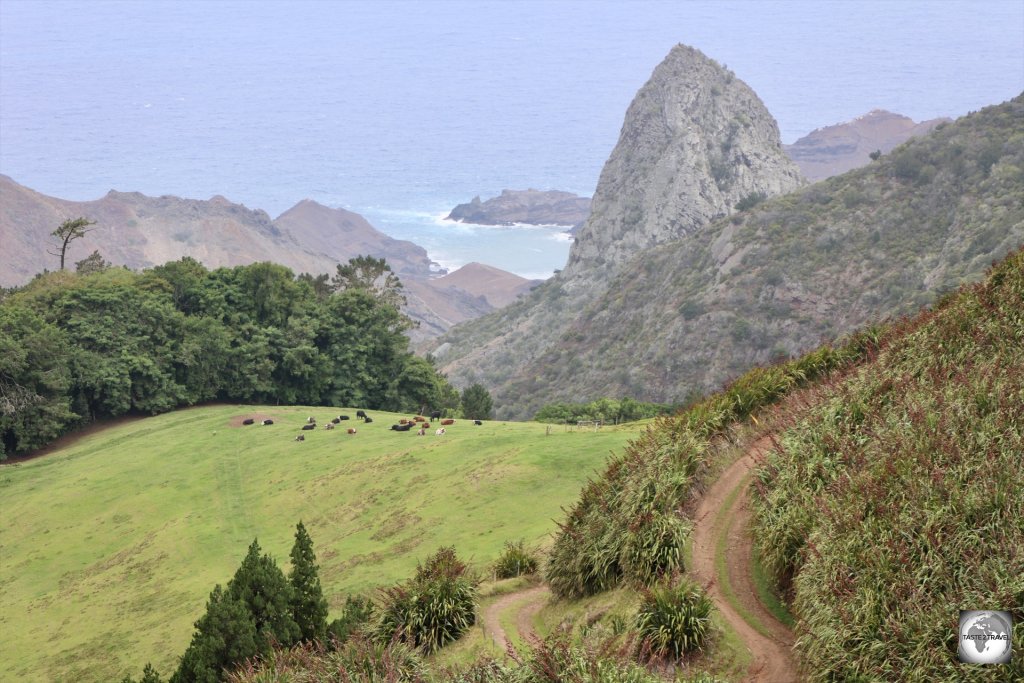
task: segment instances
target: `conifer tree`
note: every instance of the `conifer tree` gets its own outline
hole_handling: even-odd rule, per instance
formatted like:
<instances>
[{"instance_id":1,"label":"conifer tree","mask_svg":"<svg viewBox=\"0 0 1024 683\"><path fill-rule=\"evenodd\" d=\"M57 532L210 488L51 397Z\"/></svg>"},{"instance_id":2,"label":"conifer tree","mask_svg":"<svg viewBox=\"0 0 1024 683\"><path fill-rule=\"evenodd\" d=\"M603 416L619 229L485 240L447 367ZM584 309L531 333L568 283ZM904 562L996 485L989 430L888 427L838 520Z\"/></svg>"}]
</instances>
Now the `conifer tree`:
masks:
<instances>
[{"instance_id":1,"label":"conifer tree","mask_svg":"<svg viewBox=\"0 0 1024 683\"><path fill-rule=\"evenodd\" d=\"M295 541L291 551L291 569L289 577L292 589L292 616L298 627L303 641L323 641L326 636L328 607L322 591L312 541L303 524L299 521L296 528Z\"/></svg>"},{"instance_id":2,"label":"conifer tree","mask_svg":"<svg viewBox=\"0 0 1024 683\"><path fill-rule=\"evenodd\" d=\"M196 629L189 647L182 657L178 669L170 679L168 683L218 683L226 670L241 662L258 654L256 627L249 611L243 601L225 592L218 583L210 596L206 613L195 624Z\"/></svg>"},{"instance_id":3,"label":"conifer tree","mask_svg":"<svg viewBox=\"0 0 1024 683\"><path fill-rule=\"evenodd\" d=\"M274 643L288 648L300 640L300 630L292 616L291 586L273 559L268 555L263 554L255 538L245 558L229 584L227 591L230 596L243 602L251 614L256 632L256 644L260 653L268 653Z\"/></svg>"}]
</instances>

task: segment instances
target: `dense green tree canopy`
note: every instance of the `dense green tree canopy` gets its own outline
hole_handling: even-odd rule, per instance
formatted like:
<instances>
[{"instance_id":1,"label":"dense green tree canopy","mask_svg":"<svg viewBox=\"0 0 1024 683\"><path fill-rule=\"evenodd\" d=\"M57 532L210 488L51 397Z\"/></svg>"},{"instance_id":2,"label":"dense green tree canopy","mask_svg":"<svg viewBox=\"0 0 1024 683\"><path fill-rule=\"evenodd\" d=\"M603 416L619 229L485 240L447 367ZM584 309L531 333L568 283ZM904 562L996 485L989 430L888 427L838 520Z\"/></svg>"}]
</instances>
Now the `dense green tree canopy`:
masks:
<instances>
[{"instance_id":1,"label":"dense green tree canopy","mask_svg":"<svg viewBox=\"0 0 1024 683\"><path fill-rule=\"evenodd\" d=\"M463 391L461 399L463 416L469 419L490 419L493 413L493 403L490 395L486 388L479 384L473 384Z\"/></svg>"},{"instance_id":2,"label":"dense green tree canopy","mask_svg":"<svg viewBox=\"0 0 1024 683\"><path fill-rule=\"evenodd\" d=\"M346 406L411 411L425 404L441 406L451 402L452 389L430 362L411 355L407 337L408 319L370 287L354 286L326 292L323 277L295 278L289 269L269 262L209 271L194 259L186 258L139 273L117 268L84 268L77 274L64 271L39 275L33 282L0 298L0 456L33 450L81 424L130 413L154 414L209 400Z\"/></svg>"}]
</instances>

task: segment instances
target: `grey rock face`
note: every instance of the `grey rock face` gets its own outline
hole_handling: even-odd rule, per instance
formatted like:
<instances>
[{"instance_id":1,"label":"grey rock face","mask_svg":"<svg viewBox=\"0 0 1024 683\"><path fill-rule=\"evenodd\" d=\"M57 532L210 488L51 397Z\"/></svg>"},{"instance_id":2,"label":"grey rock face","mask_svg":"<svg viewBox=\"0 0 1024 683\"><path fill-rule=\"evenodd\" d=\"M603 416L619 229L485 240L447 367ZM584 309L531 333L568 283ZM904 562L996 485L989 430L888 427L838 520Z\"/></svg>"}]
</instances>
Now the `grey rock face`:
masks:
<instances>
[{"instance_id":1,"label":"grey rock face","mask_svg":"<svg viewBox=\"0 0 1024 683\"><path fill-rule=\"evenodd\" d=\"M636 96L628 110L618 142L602 172L592 206L591 217L578 234L564 274L569 280L580 277L592 282L597 266L606 278L640 250L684 236L716 218L731 213L739 200L757 192L770 197L791 191L803 184L799 170L783 151L777 124L755 93L729 71L694 48L678 45L673 49Z\"/></svg>"},{"instance_id":2,"label":"grey rock face","mask_svg":"<svg viewBox=\"0 0 1024 683\"><path fill-rule=\"evenodd\" d=\"M498 393L513 374L553 346L584 307L600 299L615 276L641 251L696 231L715 218L731 213L736 203L753 193L774 196L796 189L803 181L795 164L783 153L777 124L755 93L726 69L697 50L681 45L674 48L639 92L627 111L618 142L603 170L591 206L590 217L578 232L565 269L515 305L456 328L436 343L447 344L444 370L458 385L481 381Z\"/></svg>"}]
</instances>

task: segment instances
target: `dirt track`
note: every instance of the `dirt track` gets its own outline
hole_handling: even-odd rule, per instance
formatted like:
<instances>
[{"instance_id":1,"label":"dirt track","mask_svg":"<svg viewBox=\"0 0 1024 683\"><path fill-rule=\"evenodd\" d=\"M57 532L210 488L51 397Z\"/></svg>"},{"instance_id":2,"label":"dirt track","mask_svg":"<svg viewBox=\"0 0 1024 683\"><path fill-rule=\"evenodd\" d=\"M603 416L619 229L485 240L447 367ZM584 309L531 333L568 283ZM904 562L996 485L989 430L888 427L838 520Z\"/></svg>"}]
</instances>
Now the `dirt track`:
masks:
<instances>
[{"instance_id":1,"label":"dirt track","mask_svg":"<svg viewBox=\"0 0 1024 683\"><path fill-rule=\"evenodd\" d=\"M504 595L486 609L481 618L485 631L501 649L506 650L510 647L511 641L500 623L500 615L516 605L515 626L522 640L527 641L536 637L532 621L533 617L543 606L550 596L550 589L544 584Z\"/></svg>"},{"instance_id":2,"label":"dirt track","mask_svg":"<svg viewBox=\"0 0 1024 683\"><path fill-rule=\"evenodd\" d=\"M696 524L693 531L693 565L690 571L707 589L720 613L746 645L753 660L744 680L771 683L790 683L798 679L791 653L793 637L788 628L779 622L766 610L758 599L750 573L752 545L748 530L750 517L749 498L749 475L762 451L771 447L768 439L762 439L753 445L741 458L728 468L705 494L696 512ZM764 635L745 620L727 600L715 568L715 552L719 539L726 537L726 564L729 584L741 606L771 633L770 637Z\"/></svg>"}]
</instances>

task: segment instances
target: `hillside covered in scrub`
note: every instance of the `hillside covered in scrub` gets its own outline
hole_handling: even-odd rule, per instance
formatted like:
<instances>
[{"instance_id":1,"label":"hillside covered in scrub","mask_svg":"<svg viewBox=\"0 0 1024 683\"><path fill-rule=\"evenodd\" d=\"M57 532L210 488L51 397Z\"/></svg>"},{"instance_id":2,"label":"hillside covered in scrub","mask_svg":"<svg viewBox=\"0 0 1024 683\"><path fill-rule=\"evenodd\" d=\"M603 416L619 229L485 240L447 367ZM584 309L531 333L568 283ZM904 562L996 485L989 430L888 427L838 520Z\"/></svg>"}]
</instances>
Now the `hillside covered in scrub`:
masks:
<instances>
[{"instance_id":1,"label":"hillside covered in scrub","mask_svg":"<svg viewBox=\"0 0 1024 683\"><path fill-rule=\"evenodd\" d=\"M983 283L963 287L913 319L861 331L838 347L823 347L794 361L749 371L730 386L675 417L662 420L613 459L602 476L591 482L568 512L553 548L547 575L554 593L573 600L621 585L653 585L664 574L685 569L684 552L693 524L693 500L700 498L737 437L742 448L753 442L741 429L747 418L775 444L755 477L756 521L750 532L762 562L783 595L789 596L796 621L795 653L800 671L810 680L1009 680L1024 673L1019 657L1010 668L964 668L955 659L959 609L1009 609L1018 621L1024 617L1024 364L1024 250L1018 250L993 269ZM1024 633L1014 633L1014 650L1024 647Z\"/></svg>"},{"instance_id":2,"label":"hillside covered in scrub","mask_svg":"<svg viewBox=\"0 0 1024 683\"><path fill-rule=\"evenodd\" d=\"M959 609L1011 610L1017 625L1024 619L1024 301L1024 251L1019 250L990 272L987 280L943 299L934 309L893 327L874 358L839 380L822 384L802 398L812 409L787 408L795 421L777 436L777 446L756 477L756 521L752 532L768 570L793 601L797 622L796 651L810 680L998 681L1024 678L1024 660L1016 655L1010 667L963 667L956 660ZM1014 629L1014 655L1024 649L1024 630Z\"/></svg>"},{"instance_id":3,"label":"hillside covered in scrub","mask_svg":"<svg viewBox=\"0 0 1024 683\"><path fill-rule=\"evenodd\" d=\"M678 239L637 253L596 300L580 308L569 306L568 283L555 277L510 307L453 330L446 337L452 349L439 360L454 379L470 377L489 386L505 416L529 416L546 402L623 394L643 400L670 403L711 390L750 367L800 352L878 318L911 312L960 284L978 278L987 266L1024 242L1024 100L1022 96L939 127L929 135L913 139L870 165L773 199L748 198L740 211ZM555 341L542 348L524 343L517 352L498 341L523 320L542 313L570 321Z\"/></svg>"}]
</instances>

